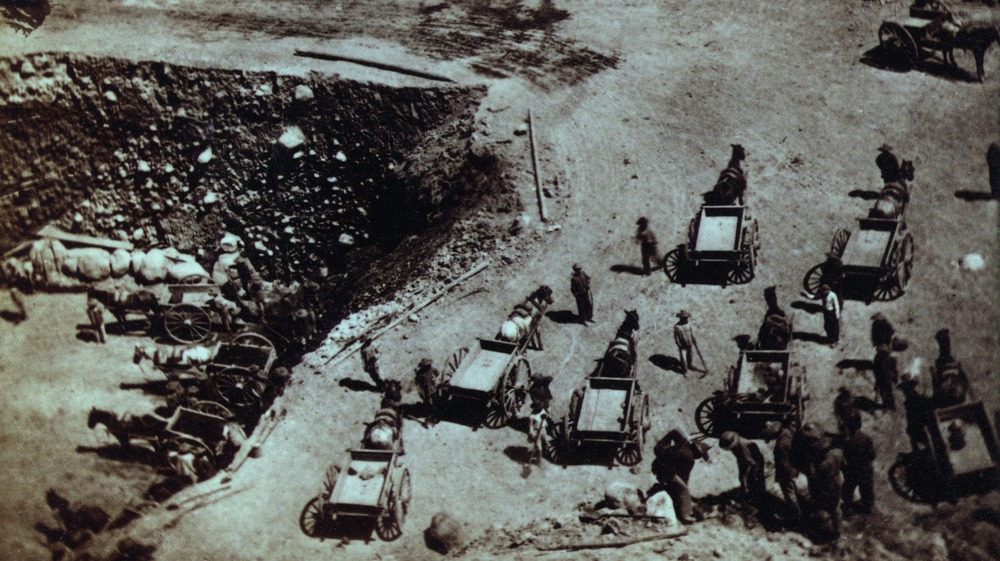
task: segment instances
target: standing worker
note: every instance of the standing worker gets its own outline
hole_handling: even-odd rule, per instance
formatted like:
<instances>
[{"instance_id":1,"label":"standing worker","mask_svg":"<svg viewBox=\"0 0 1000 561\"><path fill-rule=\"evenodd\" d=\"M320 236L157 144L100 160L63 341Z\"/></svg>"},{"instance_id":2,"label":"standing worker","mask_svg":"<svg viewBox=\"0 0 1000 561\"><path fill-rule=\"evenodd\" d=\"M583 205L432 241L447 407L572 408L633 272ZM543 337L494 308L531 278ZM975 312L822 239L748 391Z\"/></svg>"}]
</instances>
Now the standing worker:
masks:
<instances>
[{"instance_id":1,"label":"standing worker","mask_svg":"<svg viewBox=\"0 0 1000 561\"><path fill-rule=\"evenodd\" d=\"M98 299L91 295L87 301L87 314L91 325L95 332L98 342L103 344L106 343L106 332L104 324L104 315L105 307Z\"/></svg>"},{"instance_id":2,"label":"standing worker","mask_svg":"<svg viewBox=\"0 0 1000 561\"><path fill-rule=\"evenodd\" d=\"M360 348L360 352L364 370L369 376L379 391L383 391L384 383L379 373L378 359L379 353L378 349L372 346L373 340L369 337L365 337Z\"/></svg>"},{"instance_id":3,"label":"standing worker","mask_svg":"<svg viewBox=\"0 0 1000 561\"><path fill-rule=\"evenodd\" d=\"M688 369L694 369L692 351L696 343L693 327L689 320L691 318L691 314L684 310L675 315L680 318L674 327L674 339L678 349L678 356L681 367L681 373L686 375Z\"/></svg>"},{"instance_id":4,"label":"standing worker","mask_svg":"<svg viewBox=\"0 0 1000 561\"><path fill-rule=\"evenodd\" d=\"M894 181L898 178L900 166L897 157L894 155L890 146L884 143L879 149L879 154L876 159L876 164L880 170L881 176L884 182L889 182Z\"/></svg>"},{"instance_id":5,"label":"standing worker","mask_svg":"<svg viewBox=\"0 0 1000 561\"><path fill-rule=\"evenodd\" d=\"M732 452L736 459L739 472L739 478L741 489L749 505L759 508L766 494L765 481L765 461L758 445L743 438L733 431L727 431L720 436L719 443L721 448Z\"/></svg>"},{"instance_id":6,"label":"standing worker","mask_svg":"<svg viewBox=\"0 0 1000 561\"><path fill-rule=\"evenodd\" d=\"M651 261L655 262L657 268L660 264L660 259L657 239L653 231L649 227L649 220L645 217L641 217L636 221L637 227L636 240L640 243L641 255L644 273L645 277L651 275Z\"/></svg>"},{"instance_id":7,"label":"standing worker","mask_svg":"<svg viewBox=\"0 0 1000 561\"><path fill-rule=\"evenodd\" d=\"M894 328L887 318L881 313L875 313L872 317L871 334L871 341L873 346L877 347L881 345L886 345L893 346L895 342L895 332Z\"/></svg>"},{"instance_id":8,"label":"standing worker","mask_svg":"<svg viewBox=\"0 0 1000 561\"><path fill-rule=\"evenodd\" d=\"M694 523L693 512L693 504L688 484L691 472L697 459L707 458L706 451L698 445L693 443L685 433L678 429L674 429L667 433L656 445L654 449L655 457L651 469L657 480L657 485L665 490L672 499L678 520L686 524ZM649 495L655 494L655 490L651 490Z\"/></svg>"},{"instance_id":9,"label":"standing worker","mask_svg":"<svg viewBox=\"0 0 1000 561\"><path fill-rule=\"evenodd\" d=\"M898 367L896 359L892 355L892 349L890 345L882 343L876 348L876 352L873 362L873 368L875 383L876 397L881 399L883 409L894 410L896 409L893 387L898 382Z\"/></svg>"},{"instance_id":10,"label":"standing worker","mask_svg":"<svg viewBox=\"0 0 1000 561\"><path fill-rule=\"evenodd\" d=\"M841 303L838 295L832 291L829 285L824 284L820 286L819 290L816 296L822 303L824 323L824 328L827 343L833 348L839 342L840 334Z\"/></svg>"},{"instance_id":11,"label":"standing worker","mask_svg":"<svg viewBox=\"0 0 1000 561\"><path fill-rule=\"evenodd\" d=\"M798 499L798 490L796 479L799 473L795 467L792 458L792 444L794 436L794 432L788 422L771 421L766 424L764 435L765 440L774 439L774 476L784 498L786 507L795 518L800 518L802 511Z\"/></svg>"},{"instance_id":12,"label":"standing worker","mask_svg":"<svg viewBox=\"0 0 1000 561\"><path fill-rule=\"evenodd\" d=\"M849 417L846 422L847 434L843 444L844 466L844 481L842 492L843 508L847 511L855 511L862 514L870 514L874 505L874 468L873 463L876 457L873 441L870 436L861 430L862 423L861 416ZM859 489L860 497L860 504L855 505L854 500L855 489Z\"/></svg>"},{"instance_id":13,"label":"standing worker","mask_svg":"<svg viewBox=\"0 0 1000 561\"><path fill-rule=\"evenodd\" d=\"M589 276L584 272L579 264L572 265L573 273L571 279L571 291L576 300L579 322L584 325L588 322L593 323L593 299L591 289Z\"/></svg>"}]
</instances>

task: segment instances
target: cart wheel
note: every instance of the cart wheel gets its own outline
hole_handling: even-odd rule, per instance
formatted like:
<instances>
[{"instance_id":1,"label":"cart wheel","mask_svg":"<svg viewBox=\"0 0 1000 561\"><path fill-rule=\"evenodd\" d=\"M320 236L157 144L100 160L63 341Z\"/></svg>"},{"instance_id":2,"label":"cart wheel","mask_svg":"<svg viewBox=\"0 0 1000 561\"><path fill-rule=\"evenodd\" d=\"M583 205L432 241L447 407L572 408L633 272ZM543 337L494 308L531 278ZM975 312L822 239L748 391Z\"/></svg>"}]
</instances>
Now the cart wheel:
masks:
<instances>
[{"instance_id":1,"label":"cart wheel","mask_svg":"<svg viewBox=\"0 0 1000 561\"><path fill-rule=\"evenodd\" d=\"M903 289L900 284L898 276L898 272L901 266L901 251L902 243L895 245L888 258L888 262L883 270L882 275L879 279L873 295L876 300L883 301L890 301L895 299L903 294Z\"/></svg>"},{"instance_id":2,"label":"cart wheel","mask_svg":"<svg viewBox=\"0 0 1000 561\"><path fill-rule=\"evenodd\" d=\"M230 410L221 404L213 401L203 401L199 400L192 404L191 408L202 413L213 415L228 420L236 417Z\"/></svg>"},{"instance_id":3,"label":"cart wheel","mask_svg":"<svg viewBox=\"0 0 1000 561\"><path fill-rule=\"evenodd\" d=\"M898 64L901 70L908 71L914 67L918 59L919 54L918 47L912 36L903 26L896 22L886 21L879 27L879 41L884 53L894 62Z\"/></svg>"},{"instance_id":4,"label":"cart wheel","mask_svg":"<svg viewBox=\"0 0 1000 561\"><path fill-rule=\"evenodd\" d=\"M235 345L256 347L268 349L269 354L276 352L276 348L272 341L263 335L253 332L245 332L237 335L231 340L231 344Z\"/></svg>"},{"instance_id":5,"label":"cart wheel","mask_svg":"<svg viewBox=\"0 0 1000 561\"><path fill-rule=\"evenodd\" d=\"M911 234L907 233L902 240L899 249L899 258L896 265L896 276L897 282L901 290L905 291L911 276L912 271L915 245Z\"/></svg>"},{"instance_id":6,"label":"cart wheel","mask_svg":"<svg viewBox=\"0 0 1000 561\"><path fill-rule=\"evenodd\" d=\"M391 491L388 502L382 514L379 515L376 520L376 534L384 541L393 541L402 536L402 525L406 515L402 513L399 499L395 491Z\"/></svg>"},{"instance_id":7,"label":"cart wheel","mask_svg":"<svg viewBox=\"0 0 1000 561\"><path fill-rule=\"evenodd\" d=\"M566 420L562 419L558 421L549 420L546 427L546 438L543 439L543 454L549 462L559 465L565 465L566 461Z\"/></svg>"},{"instance_id":8,"label":"cart wheel","mask_svg":"<svg viewBox=\"0 0 1000 561\"><path fill-rule=\"evenodd\" d=\"M212 324L211 317L207 310L190 304L179 304L170 307L163 312L163 324L168 335L176 342L186 344L194 344L206 340L211 333Z\"/></svg>"},{"instance_id":9,"label":"cart wheel","mask_svg":"<svg viewBox=\"0 0 1000 561\"><path fill-rule=\"evenodd\" d=\"M318 537L320 528L326 523L323 511L323 500L318 497L313 497L305 506L300 516L300 527L304 534L309 537Z\"/></svg>"},{"instance_id":10,"label":"cart wheel","mask_svg":"<svg viewBox=\"0 0 1000 561\"><path fill-rule=\"evenodd\" d=\"M928 503L932 502L918 493L910 483L909 474L908 460L904 458L899 458L890 468L888 474L891 486L896 493L907 500L916 503Z\"/></svg>"},{"instance_id":11,"label":"cart wheel","mask_svg":"<svg viewBox=\"0 0 1000 561\"><path fill-rule=\"evenodd\" d=\"M668 279L672 282L679 282L683 275L683 269L685 262L680 248L675 248L667 253L664 257L663 262L663 269Z\"/></svg>"},{"instance_id":12,"label":"cart wheel","mask_svg":"<svg viewBox=\"0 0 1000 561\"><path fill-rule=\"evenodd\" d=\"M522 356L517 361L508 376L507 381L507 385L504 390L503 401L505 410L509 417L514 417L520 412L526 400L527 394L527 380L531 378L532 374L530 363L526 358Z\"/></svg>"},{"instance_id":13,"label":"cart wheel","mask_svg":"<svg viewBox=\"0 0 1000 561\"><path fill-rule=\"evenodd\" d=\"M616 451L615 458L621 465L628 466L634 466L640 463L642 459L641 438L637 433L633 440L626 443Z\"/></svg>"},{"instance_id":14,"label":"cart wheel","mask_svg":"<svg viewBox=\"0 0 1000 561\"><path fill-rule=\"evenodd\" d=\"M755 252L753 248L753 242L745 235L738 261L728 274L726 279L733 284L745 284L751 281L755 275Z\"/></svg>"},{"instance_id":15,"label":"cart wheel","mask_svg":"<svg viewBox=\"0 0 1000 561\"><path fill-rule=\"evenodd\" d=\"M336 464L331 464L327 469L324 475L323 484L319 497L325 501L329 499L333 492L340 472L340 466Z\"/></svg>"},{"instance_id":16,"label":"cart wheel","mask_svg":"<svg viewBox=\"0 0 1000 561\"><path fill-rule=\"evenodd\" d=\"M642 432L644 433L651 429L651 422L649 400L648 395L644 395L641 415L642 422L641 423Z\"/></svg>"},{"instance_id":17,"label":"cart wheel","mask_svg":"<svg viewBox=\"0 0 1000 561\"><path fill-rule=\"evenodd\" d=\"M820 287L823 283L823 270L824 264L820 264L816 265L809 270L803 279L803 289L809 294L814 294L818 293Z\"/></svg>"},{"instance_id":18,"label":"cart wheel","mask_svg":"<svg viewBox=\"0 0 1000 561\"><path fill-rule=\"evenodd\" d=\"M696 424L703 434L714 437L718 436L715 417L716 401L715 397L710 397L701 402L696 409L695 414L695 418Z\"/></svg>"},{"instance_id":19,"label":"cart wheel","mask_svg":"<svg viewBox=\"0 0 1000 561\"><path fill-rule=\"evenodd\" d=\"M207 462L208 469L204 469L199 466L199 462L195 462L195 467L199 468L197 476L199 481L203 480L214 475L216 468L216 464L215 455L207 444L198 439L186 436L177 436L164 442L162 448L163 454L169 454L169 452L179 452L182 445L187 445L196 457L203 457ZM167 463L173 466L168 457Z\"/></svg>"},{"instance_id":20,"label":"cart wheel","mask_svg":"<svg viewBox=\"0 0 1000 561\"><path fill-rule=\"evenodd\" d=\"M207 276L199 274L191 274L179 279L179 284L190 285L213 284L215 283Z\"/></svg>"},{"instance_id":21,"label":"cart wheel","mask_svg":"<svg viewBox=\"0 0 1000 561\"><path fill-rule=\"evenodd\" d=\"M830 252L840 258L842 257L847 244L850 238L851 234L850 230L842 228L840 228L835 233L831 241Z\"/></svg>"},{"instance_id":22,"label":"cart wheel","mask_svg":"<svg viewBox=\"0 0 1000 561\"><path fill-rule=\"evenodd\" d=\"M449 383L455 373L464 359L469 353L469 347L462 347L453 352L445 364L441 374L442 376L441 383Z\"/></svg>"},{"instance_id":23,"label":"cart wheel","mask_svg":"<svg viewBox=\"0 0 1000 561\"><path fill-rule=\"evenodd\" d=\"M212 376L210 380L215 394L224 402L238 408L246 408L257 405L261 402L262 389L259 381L249 376L244 370L237 368L227 368Z\"/></svg>"}]
</instances>

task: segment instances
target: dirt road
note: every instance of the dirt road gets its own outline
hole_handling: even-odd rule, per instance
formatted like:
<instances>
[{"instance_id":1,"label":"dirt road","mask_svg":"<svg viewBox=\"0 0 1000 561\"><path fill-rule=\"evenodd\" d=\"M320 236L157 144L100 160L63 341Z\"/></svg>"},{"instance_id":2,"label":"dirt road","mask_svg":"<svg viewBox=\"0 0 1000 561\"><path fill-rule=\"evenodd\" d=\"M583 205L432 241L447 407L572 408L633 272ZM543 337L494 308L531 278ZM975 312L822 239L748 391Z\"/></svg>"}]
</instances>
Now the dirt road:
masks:
<instances>
[{"instance_id":1,"label":"dirt road","mask_svg":"<svg viewBox=\"0 0 1000 561\"><path fill-rule=\"evenodd\" d=\"M871 203L849 193L877 189L876 148L885 141L916 165L917 175L907 219L916 241L915 270L906 294L892 303L846 303L843 340L836 348L796 340L795 352L810 374L809 419L830 423L832 397L839 385L872 396L871 373L837 366L845 359L870 359L869 315L881 310L912 344L899 363L936 356L933 333L950 327L958 354L990 412L1000 408L997 391L996 202L959 198L959 193L987 191L986 146L997 137L997 51L988 55L986 84L956 79L932 65L903 74L859 62L876 44L879 21L904 12L901 4L860 2L753 4L589 0L582 3L394 3L133 2L99 6L72 2L57 6L42 28L18 44L6 37L0 49L37 50L60 49L194 64L342 73L345 77L412 83L378 71L293 58L292 48L345 49L491 86L481 114L481 142L495 142L521 170L512 175L533 215L533 189L526 137L512 135L530 106L536 118L554 231L533 222L534 249L513 264L498 263L463 289L486 291L454 303L448 297L380 341L386 373L410 383L412 369L424 355L442 364L454 349L492 335L512 305L541 282L556 288L555 310L574 310L568 286L571 263L580 262L593 278L598 323L589 327L544 321L545 351L531 354L533 369L553 375L554 411L560 416L628 309L638 309L642 326L639 375L653 405L653 438L679 423L694 432L694 407L721 385L726 369L737 358L736 335L754 334L764 309L762 288L776 284L781 304L794 308L805 272L822 259L834 231L866 213ZM420 533L437 511L451 512L477 533L496 525L515 527L550 515L567 515L579 502L595 500L612 479L648 485L651 448L638 473L603 466L541 467L524 478L517 457L525 435L510 429L477 431L447 422L428 429L408 422L404 430L415 489L406 533L398 542L340 545L306 538L298 528L298 513L318 487L325 467L353 445L378 401L373 393L350 391L341 380L365 378L356 359L326 370L317 355L298 368L286 402L288 413L257 458L241 469L232 482L249 490L183 516L167 512L136 524L135 537L159 544L157 558L298 559L337 553L350 558L430 559ZM762 249L756 279L743 286L677 285L632 273L640 258L633 237L636 217L648 216L665 252L684 239L689 222L729 156L731 142L748 148L749 205L760 223ZM883 474L904 446L902 411L865 419L877 442L879 515L872 521L852 521L852 532L871 532L902 554L923 555L896 530L920 526L931 531L959 525L975 508L998 510L996 495L965 503L932 517L893 494ZM652 355L675 355L670 330L680 309L691 311L711 376L685 378L656 366ZM736 485L735 465L716 449L714 465L697 467L691 481L696 497L716 493ZM68 400L33 388L3 391L7 405L22 391L32 396L26 412L69 402L77 415L95 400L89 395ZM798 310L797 331L822 334L822 317ZM16 517L42 496L34 490L4 516L12 527L24 527ZM955 262L969 252L986 256L985 271L962 271ZM26 345L5 337L3 359L14 365ZM726 559L758 558L759 552L726 551ZM72 361L78 345L72 341L57 346ZM20 461L5 455L4 467ZM971 57L958 58L970 70Z\"/></svg>"}]
</instances>

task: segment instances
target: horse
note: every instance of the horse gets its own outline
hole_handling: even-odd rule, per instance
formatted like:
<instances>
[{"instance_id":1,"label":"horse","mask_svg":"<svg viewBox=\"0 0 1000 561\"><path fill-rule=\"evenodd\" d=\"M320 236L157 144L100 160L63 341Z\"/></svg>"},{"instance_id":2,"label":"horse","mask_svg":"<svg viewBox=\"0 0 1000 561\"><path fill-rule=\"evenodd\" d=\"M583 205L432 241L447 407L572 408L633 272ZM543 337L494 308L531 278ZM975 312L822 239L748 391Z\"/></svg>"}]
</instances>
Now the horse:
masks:
<instances>
[{"instance_id":1,"label":"horse","mask_svg":"<svg viewBox=\"0 0 1000 561\"><path fill-rule=\"evenodd\" d=\"M512 312L502 324L496 338L501 341L519 343L532 332L532 326L541 318L548 306L553 303L552 290L549 286L542 284L522 302L515 306ZM535 330L535 347L541 350L541 342L537 330Z\"/></svg>"},{"instance_id":2,"label":"horse","mask_svg":"<svg viewBox=\"0 0 1000 561\"><path fill-rule=\"evenodd\" d=\"M915 168L912 162L908 160L903 160L896 178L886 181L875 204L869 214L869 218L879 218L894 219L901 216L909 199L909 192L910 188L908 182L913 180Z\"/></svg>"},{"instance_id":3,"label":"horse","mask_svg":"<svg viewBox=\"0 0 1000 561\"><path fill-rule=\"evenodd\" d=\"M380 408L400 408L402 400L402 383L398 380L385 380L383 383L383 393L380 405Z\"/></svg>"},{"instance_id":4,"label":"horse","mask_svg":"<svg viewBox=\"0 0 1000 561\"><path fill-rule=\"evenodd\" d=\"M953 361L935 366L932 376L933 399L937 407L946 407L960 404L966 401L969 388L969 383L967 375L959 362Z\"/></svg>"},{"instance_id":5,"label":"horse","mask_svg":"<svg viewBox=\"0 0 1000 561\"><path fill-rule=\"evenodd\" d=\"M636 342L639 325L639 316L636 310L626 310L624 320L618 329L615 337L610 343L602 361L601 376L606 377L619 377L623 378L632 376L632 368L636 361Z\"/></svg>"},{"instance_id":6,"label":"horse","mask_svg":"<svg viewBox=\"0 0 1000 561\"><path fill-rule=\"evenodd\" d=\"M712 191L706 198L706 203L716 205L725 205L744 204L744 195L747 185L746 175L741 166L741 162L747 157L748 153L740 144L732 144L732 154L727 166L721 173Z\"/></svg>"},{"instance_id":7,"label":"horse","mask_svg":"<svg viewBox=\"0 0 1000 561\"><path fill-rule=\"evenodd\" d=\"M361 445L363 449L382 450L395 450L400 454L404 453L401 429L402 425L402 417L400 411L393 407L388 407L377 410L372 422L367 424Z\"/></svg>"},{"instance_id":8,"label":"horse","mask_svg":"<svg viewBox=\"0 0 1000 561\"><path fill-rule=\"evenodd\" d=\"M168 421L156 415L148 414L140 416L126 415L120 417L113 412L93 407L88 415L87 428L94 429L98 424L104 425L108 432L118 440L120 445L124 448L130 447L130 440L133 436L141 438L159 436L166 428Z\"/></svg>"},{"instance_id":9,"label":"horse","mask_svg":"<svg viewBox=\"0 0 1000 561\"><path fill-rule=\"evenodd\" d=\"M972 52L975 59L978 82L983 82L985 77L984 64L985 54L994 43L1000 43L1000 31L995 24L983 22L971 22L961 27L955 34L954 39L943 48L944 60L953 67L957 67L953 51L956 48Z\"/></svg>"},{"instance_id":10,"label":"horse","mask_svg":"<svg viewBox=\"0 0 1000 561\"><path fill-rule=\"evenodd\" d=\"M87 292L88 299L93 299L104 305L120 325L126 325L127 313L140 313L146 316L147 321L152 322L153 318L160 316L161 307L156 296L153 292L145 290L134 292L118 289L111 291L90 287Z\"/></svg>"},{"instance_id":11,"label":"horse","mask_svg":"<svg viewBox=\"0 0 1000 561\"><path fill-rule=\"evenodd\" d=\"M138 365L144 359L150 359L156 368L184 368L201 366L211 363L214 359L221 345L220 343L210 346L195 345L187 346L181 346L146 344L139 343L134 346L133 363Z\"/></svg>"},{"instance_id":12,"label":"horse","mask_svg":"<svg viewBox=\"0 0 1000 561\"><path fill-rule=\"evenodd\" d=\"M766 313L758 334L757 342L756 346L758 350L786 350L791 339L792 329L792 325L790 320L782 309L778 308L769 308Z\"/></svg>"}]
</instances>

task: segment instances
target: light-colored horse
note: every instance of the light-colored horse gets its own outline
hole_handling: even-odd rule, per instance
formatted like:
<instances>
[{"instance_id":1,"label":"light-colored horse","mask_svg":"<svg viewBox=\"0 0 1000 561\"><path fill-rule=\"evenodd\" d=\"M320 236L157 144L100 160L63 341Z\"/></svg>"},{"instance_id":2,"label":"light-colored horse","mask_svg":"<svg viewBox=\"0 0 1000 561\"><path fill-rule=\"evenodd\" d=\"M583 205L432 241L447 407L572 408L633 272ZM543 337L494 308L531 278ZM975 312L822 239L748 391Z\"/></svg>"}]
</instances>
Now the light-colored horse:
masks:
<instances>
[{"instance_id":1,"label":"light-colored horse","mask_svg":"<svg viewBox=\"0 0 1000 561\"><path fill-rule=\"evenodd\" d=\"M194 345L190 346L180 346L149 344L139 344L134 347L133 363L138 364L145 359L151 360L154 366L161 368L181 368L201 366L211 363L218 352L220 346L219 342L211 346Z\"/></svg>"},{"instance_id":2,"label":"light-colored horse","mask_svg":"<svg viewBox=\"0 0 1000 561\"><path fill-rule=\"evenodd\" d=\"M362 448L377 450L394 450L399 453L403 453L403 446L401 430L402 419L399 411L391 407L386 407L377 411L372 422L367 425L362 443Z\"/></svg>"},{"instance_id":3,"label":"light-colored horse","mask_svg":"<svg viewBox=\"0 0 1000 561\"><path fill-rule=\"evenodd\" d=\"M502 324L496 338L501 341L517 343L522 341L531 333L534 323L539 321L547 308L553 301L551 288L546 285L541 285L522 302L515 306L514 310Z\"/></svg>"}]
</instances>

